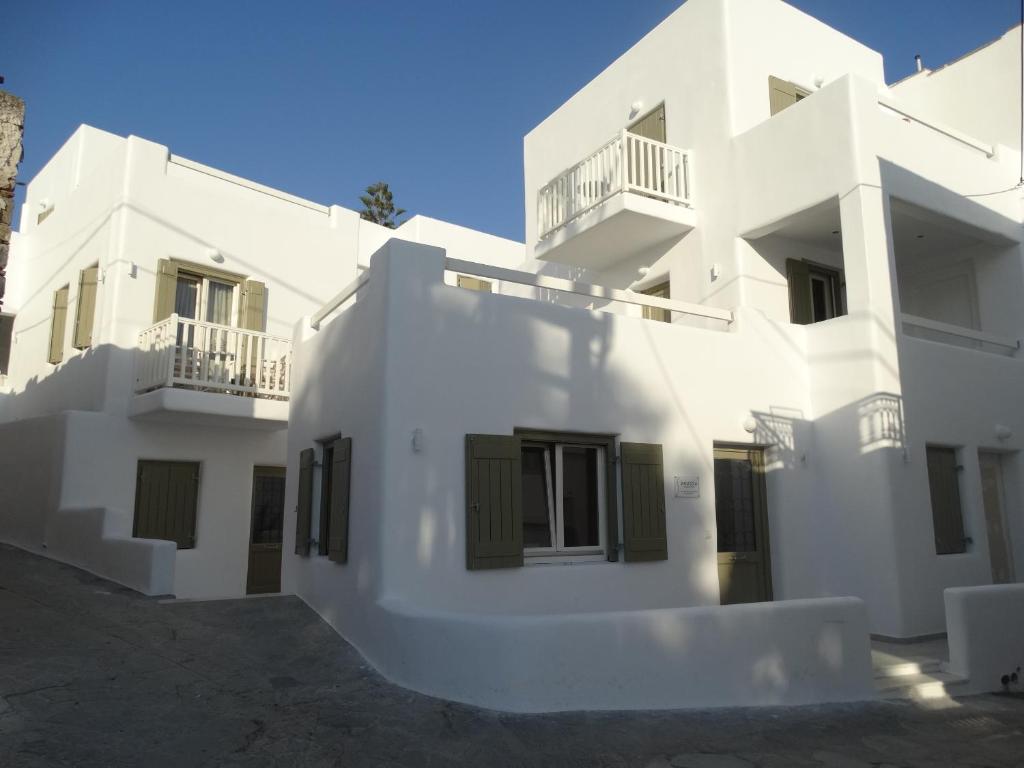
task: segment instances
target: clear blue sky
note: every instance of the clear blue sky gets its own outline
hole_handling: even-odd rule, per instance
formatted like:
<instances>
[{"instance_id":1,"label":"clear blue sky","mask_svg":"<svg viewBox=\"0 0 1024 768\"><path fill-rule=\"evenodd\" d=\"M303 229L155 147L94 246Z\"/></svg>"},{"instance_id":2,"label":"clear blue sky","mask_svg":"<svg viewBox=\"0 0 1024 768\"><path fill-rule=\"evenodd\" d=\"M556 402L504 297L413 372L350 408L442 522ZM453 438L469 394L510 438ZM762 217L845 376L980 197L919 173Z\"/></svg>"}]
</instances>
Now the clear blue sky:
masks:
<instances>
[{"instance_id":1,"label":"clear blue sky","mask_svg":"<svg viewBox=\"0 0 1024 768\"><path fill-rule=\"evenodd\" d=\"M410 210L515 239L523 237L522 136L674 9L680 0L432 0L268 2L264 1L34 0L7 4L0 57L6 88L27 100L25 158L19 178L28 181L81 122L123 135L134 134L165 144L178 154L321 203L358 207L357 196L368 183L388 180L399 204ZM1019 0L796 0L791 3L884 54L889 82L912 72L915 52L934 67L995 38L1018 21Z\"/></svg>"}]
</instances>

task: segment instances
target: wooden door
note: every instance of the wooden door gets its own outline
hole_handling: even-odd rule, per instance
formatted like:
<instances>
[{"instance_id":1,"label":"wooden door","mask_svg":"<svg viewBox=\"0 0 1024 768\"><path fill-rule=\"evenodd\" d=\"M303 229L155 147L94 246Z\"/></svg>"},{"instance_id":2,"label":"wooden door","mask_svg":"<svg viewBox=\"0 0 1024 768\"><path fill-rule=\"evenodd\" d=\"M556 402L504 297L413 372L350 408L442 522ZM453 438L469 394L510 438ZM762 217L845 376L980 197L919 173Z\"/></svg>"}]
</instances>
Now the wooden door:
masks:
<instances>
[{"instance_id":1,"label":"wooden door","mask_svg":"<svg viewBox=\"0 0 1024 768\"><path fill-rule=\"evenodd\" d=\"M981 473L983 500L988 538L992 578L994 584L1009 583L1014 582L1014 569L1007 521L1002 468L1002 457L999 453L981 452L979 458Z\"/></svg>"},{"instance_id":2,"label":"wooden door","mask_svg":"<svg viewBox=\"0 0 1024 768\"><path fill-rule=\"evenodd\" d=\"M771 570L763 451L757 448L741 447L715 447L714 452L714 475L718 549L718 564L721 604L748 603L772 600Z\"/></svg>"},{"instance_id":3,"label":"wooden door","mask_svg":"<svg viewBox=\"0 0 1024 768\"><path fill-rule=\"evenodd\" d=\"M285 469L280 467L255 467L253 475L251 525L247 587L247 594L273 593L280 591L281 560L285 480Z\"/></svg>"}]
</instances>

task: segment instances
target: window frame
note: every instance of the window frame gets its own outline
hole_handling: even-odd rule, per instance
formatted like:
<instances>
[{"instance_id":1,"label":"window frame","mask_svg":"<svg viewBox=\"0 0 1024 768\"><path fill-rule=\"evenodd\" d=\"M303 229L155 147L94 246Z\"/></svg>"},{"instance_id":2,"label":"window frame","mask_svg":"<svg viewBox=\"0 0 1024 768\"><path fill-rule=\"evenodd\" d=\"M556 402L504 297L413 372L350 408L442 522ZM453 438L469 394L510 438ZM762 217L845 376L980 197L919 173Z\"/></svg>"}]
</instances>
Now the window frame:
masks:
<instances>
[{"instance_id":1,"label":"window frame","mask_svg":"<svg viewBox=\"0 0 1024 768\"><path fill-rule=\"evenodd\" d=\"M210 287L212 283L228 286L232 289L231 300L228 315L228 322L225 327L238 328L238 321L241 281L218 275L205 274L201 271L179 266L175 280L176 290L179 283L183 278L198 283L195 317L184 318L179 314L179 318L196 322L223 325L205 319L209 306Z\"/></svg>"},{"instance_id":2,"label":"window frame","mask_svg":"<svg viewBox=\"0 0 1024 768\"><path fill-rule=\"evenodd\" d=\"M610 561L613 548L617 561L622 539L620 531L613 546L609 541L609 514L614 515L616 527L619 523L617 512L617 488L613 472L609 472L609 466L615 458L615 437L582 433L540 431L516 428L513 433L521 439L522 448L542 447L551 450L545 461L548 502L551 515L548 522L552 532L552 547L523 547L524 564L555 564ZM568 547L564 546L564 504L562 492L563 452L564 447L576 447L596 450L597 458L598 546Z\"/></svg>"},{"instance_id":3,"label":"window frame","mask_svg":"<svg viewBox=\"0 0 1024 768\"><path fill-rule=\"evenodd\" d=\"M332 471L335 442L341 438L341 432L315 439L313 494L313 504L317 512L315 530L311 519L311 533L316 530L316 555L321 556L329 556L330 514L331 495L333 490Z\"/></svg>"},{"instance_id":4,"label":"window frame","mask_svg":"<svg viewBox=\"0 0 1024 768\"><path fill-rule=\"evenodd\" d=\"M810 293L811 325L847 315L844 298L844 289L845 284L844 275L842 270L805 260L808 270L808 286ZM814 280L824 283L827 290L827 298L832 310L832 315L817 320L814 315Z\"/></svg>"},{"instance_id":5,"label":"window frame","mask_svg":"<svg viewBox=\"0 0 1024 768\"><path fill-rule=\"evenodd\" d=\"M642 306L642 318L659 322L672 323L672 311L656 307ZM640 294L657 298L671 299L671 285L670 281L667 277L665 280L640 291Z\"/></svg>"}]
</instances>

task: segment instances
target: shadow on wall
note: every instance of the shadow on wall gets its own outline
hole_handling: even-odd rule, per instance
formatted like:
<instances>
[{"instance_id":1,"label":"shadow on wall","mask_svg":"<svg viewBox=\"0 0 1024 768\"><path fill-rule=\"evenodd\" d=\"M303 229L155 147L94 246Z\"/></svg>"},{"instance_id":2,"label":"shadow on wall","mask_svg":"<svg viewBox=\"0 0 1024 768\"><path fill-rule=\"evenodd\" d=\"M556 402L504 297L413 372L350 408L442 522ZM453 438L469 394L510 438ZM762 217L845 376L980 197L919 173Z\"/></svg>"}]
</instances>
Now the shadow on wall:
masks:
<instances>
[{"instance_id":1,"label":"shadow on wall","mask_svg":"<svg viewBox=\"0 0 1024 768\"><path fill-rule=\"evenodd\" d=\"M59 364L53 365L50 374L44 377L34 376L23 383L11 382L18 388L0 402L0 423L71 411L101 411L105 409L109 388L113 393L123 389L130 393L134 384L133 367L133 350L111 345L101 345L73 353ZM40 356L47 354L44 348L37 351ZM127 379L122 384L120 378Z\"/></svg>"}]
</instances>

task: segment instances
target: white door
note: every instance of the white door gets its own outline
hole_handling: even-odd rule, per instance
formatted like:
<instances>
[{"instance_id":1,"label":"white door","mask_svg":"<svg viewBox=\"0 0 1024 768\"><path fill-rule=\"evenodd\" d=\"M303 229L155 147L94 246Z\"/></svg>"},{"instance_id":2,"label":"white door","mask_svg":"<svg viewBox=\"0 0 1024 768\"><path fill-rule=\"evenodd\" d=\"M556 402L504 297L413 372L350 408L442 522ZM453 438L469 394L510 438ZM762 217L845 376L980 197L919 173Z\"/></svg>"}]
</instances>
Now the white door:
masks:
<instances>
[{"instance_id":1,"label":"white door","mask_svg":"<svg viewBox=\"0 0 1024 768\"><path fill-rule=\"evenodd\" d=\"M979 459L981 473L983 500L990 556L992 579L995 584L1014 582L1014 571L1009 534L1006 517L1005 491L1003 482L1002 463L1002 454L990 452L980 452Z\"/></svg>"}]
</instances>

